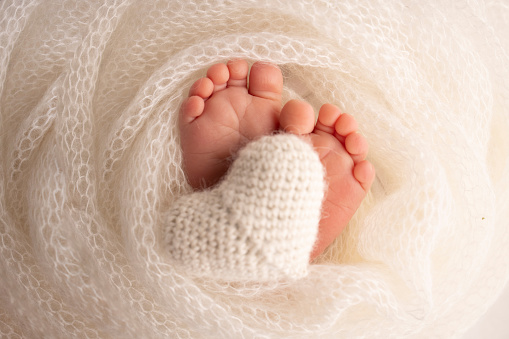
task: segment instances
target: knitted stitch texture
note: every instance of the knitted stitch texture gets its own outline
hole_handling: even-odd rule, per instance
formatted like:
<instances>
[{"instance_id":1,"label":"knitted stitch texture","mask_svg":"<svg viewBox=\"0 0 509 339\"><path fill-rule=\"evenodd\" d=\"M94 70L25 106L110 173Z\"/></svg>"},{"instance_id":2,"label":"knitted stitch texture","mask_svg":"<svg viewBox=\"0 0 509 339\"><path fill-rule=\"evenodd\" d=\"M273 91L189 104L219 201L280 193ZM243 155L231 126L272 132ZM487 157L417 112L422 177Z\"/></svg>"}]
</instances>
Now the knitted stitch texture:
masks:
<instances>
[{"instance_id":1,"label":"knitted stitch texture","mask_svg":"<svg viewBox=\"0 0 509 339\"><path fill-rule=\"evenodd\" d=\"M364 0L100 0L0 0L0 338L190 338L195 339L282 338L305 339L356 338L379 339L459 338L486 310L509 280L509 5L507 0ZM174 265L161 245L168 212L181 196L192 193L183 173L177 113L191 86L213 64L235 58L276 63L284 75L283 101L304 98L317 110L326 101L355 116L360 130L370 144L369 158L378 175L368 195L340 236L308 269L309 275L297 280L255 283L191 277L188 271Z\"/></svg>"},{"instance_id":2,"label":"knitted stitch texture","mask_svg":"<svg viewBox=\"0 0 509 339\"><path fill-rule=\"evenodd\" d=\"M306 275L310 253L316 237L324 191L323 169L317 154L309 144L294 135L282 134L262 138L249 144L241 150L225 179L214 189L185 195L175 202L169 212L165 232L165 245L175 264L189 271L190 275L207 276L232 280L269 280L281 278L300 278Z\"/></svg>"}]
</instances>

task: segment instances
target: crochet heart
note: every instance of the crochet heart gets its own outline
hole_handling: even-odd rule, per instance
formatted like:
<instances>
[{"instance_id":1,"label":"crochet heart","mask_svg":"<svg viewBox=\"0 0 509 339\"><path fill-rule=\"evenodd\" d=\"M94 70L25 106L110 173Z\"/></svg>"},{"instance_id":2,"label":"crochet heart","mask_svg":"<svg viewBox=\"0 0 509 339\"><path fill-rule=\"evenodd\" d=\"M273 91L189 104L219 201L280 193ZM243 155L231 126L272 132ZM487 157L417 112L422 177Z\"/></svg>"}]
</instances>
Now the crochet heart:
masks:
<instances>
[{"instance_id":1,"label":"crochet heart","mask_svg":"<svg viewBox=\"0 0 509 339\"><path fill-rule=\"evenodd\" d=\"M250 143L242 149L222 182L211 190L195 192L178 198L168 213L164 233L164 244L172 262L188 271L190 275L205 276L228 280L253 280L262 281L286 278L297 279L306 276L310 253L317 235L322 200L324 196L324 172L318 155L309 144L296 136L287 133L263 137Z\"/></svg>"}]
</instances>

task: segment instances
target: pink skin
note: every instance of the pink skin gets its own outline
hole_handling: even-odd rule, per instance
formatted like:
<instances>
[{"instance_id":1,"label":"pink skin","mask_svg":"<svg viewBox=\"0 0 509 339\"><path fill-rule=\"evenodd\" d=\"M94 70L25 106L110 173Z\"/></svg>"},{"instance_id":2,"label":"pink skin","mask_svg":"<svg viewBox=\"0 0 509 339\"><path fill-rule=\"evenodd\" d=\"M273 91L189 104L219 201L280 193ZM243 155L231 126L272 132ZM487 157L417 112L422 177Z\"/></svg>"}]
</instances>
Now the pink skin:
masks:
<instances>
[{"instance_id":1,"label":"pink skin","mask_svg":"<svg viewBox=\"0 0 509 339\"><path fill-rule=\"evenodd\" d=\"M283 78L280 69L275 65L259 62L254 64L249 75L249 89L247 84L249 66L245 60L231 60L227 65L221 64L216 64L210 67L207 73L207 77L197 80L191 87L188 98L182 105L180 119L181 142L187 179L193 188L197 189L211 187L225 174L229 166L231 155L248 142L259 136L269 134L279 128L279 115L281 108L281 97L283 86Z\"/></svg>"},{"instance_id":2,"label":"pink skin","mask_svg":"<svg viewBox=\"0 0 509 339\"><path fill-rule=\"evenodd\" d=\"M245 60L231 60L227 65L217 64L210 67L205 78L198 79L190 89L189 96L182 105L179 122L185 170L189 182L194 189L209 188L219 181L228 169L231 156L245 144L256 137L268 134L281 128L287 132L299 135L311 142L319 155L326 172L326 179L328 187L323 205L318 237L311 255L311 261L322 253L344 229L366 195L375 177L375 169L366 159L368 144L365 138L357 132L357 124L352 115L344 114L334 105L326 104L321 107L316 125L312 107L304 101L291 100L281 109L281 95L283 87L283 80L281 72L275 65L258 62L253 65L249 74L249 88L247 82L249 67Z\"/></svg>"},{"instance_id":3,"label":"pink skin","mask_svg":"<svg viewBox=\"0 0 509 339\"><path fill-rule=\"evenodd\" d=\"M325 104L319 109L318 122L314 125L314 112L312 107L304 101L291 100L283 108L280 115L281 128L287 132L302 136L310 141L319 155L326 172L327 191L322 208L322 217L320 221L318 236L309 259L313 260L322 253L344 229L354 214L369 190L375 177L375 170L371 163L365 160L368 152L368 144L366 139L357 132L357 123L353 116L346 114L342 114L336 106L329 104Z\"/></svg>"}]
</instances>

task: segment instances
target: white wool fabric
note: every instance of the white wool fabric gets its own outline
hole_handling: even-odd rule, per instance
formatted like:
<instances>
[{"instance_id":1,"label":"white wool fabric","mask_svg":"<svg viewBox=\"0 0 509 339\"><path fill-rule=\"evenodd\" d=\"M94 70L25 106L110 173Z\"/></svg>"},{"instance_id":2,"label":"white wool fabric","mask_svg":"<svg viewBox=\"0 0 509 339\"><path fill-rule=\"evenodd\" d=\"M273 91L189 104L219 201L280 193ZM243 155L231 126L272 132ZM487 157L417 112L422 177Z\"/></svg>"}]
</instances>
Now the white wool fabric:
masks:
<instances>
[{"instance_id":1,"label":"white wool fabric","mask_svg":"<svg viewBox=\"0 0 509 339\"><path fill-rule=\"evenodd\" d=\"M509 6L506 0L405 1L247 0L142 0L0 0L0 338L460 338L496 298L509 278L509 51ZM282 70L285 82L284 99L305 99L317 109L327 101L354 115L371 148L368 157L378 172L374 185L345 230L325 252L307 268L308 274L300 279L234 281L195 275L171 260L163 239L167 213L183 196L192 194L183 172L177 121L179 107L193 82L205 74L208 66L234 58L275 62Z\"/></svg>"},{"instance_id":2,"label":"white wool fabric","mask_svg":"<svg viewBox=\"0 0 509 339\"><path fill-rule=\"evenodd\" d=\"M306 275L311 252L316 239L321 213L321 206L324 195L324 174L320 160L312 146L296 136L281 134L262 138L249 144L239 152L238 158L234 161L225 179L216 188L184 195L174 202L167 214L166 221L163 226L165 251L169 254L169 260L190 275L232 281L270 281L299 279Z\"/></svg>"}]
</instances>

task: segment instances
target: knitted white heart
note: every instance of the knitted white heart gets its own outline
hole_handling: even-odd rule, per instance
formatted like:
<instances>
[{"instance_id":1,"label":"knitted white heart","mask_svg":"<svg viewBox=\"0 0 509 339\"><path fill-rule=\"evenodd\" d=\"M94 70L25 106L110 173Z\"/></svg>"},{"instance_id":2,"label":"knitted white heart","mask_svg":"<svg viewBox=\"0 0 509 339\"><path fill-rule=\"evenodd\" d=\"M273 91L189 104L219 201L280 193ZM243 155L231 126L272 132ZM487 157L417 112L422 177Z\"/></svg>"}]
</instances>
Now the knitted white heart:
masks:
<instances>
[{"instance_id":1,"label":"knitted white heart","mask_svg":"<svg viewBox=\"0 0 509 339\"><path fill-rule=\"evenodd\" d=\"M164 232L164 244L172 262L184 268L192 275L205 276L228 280L274 280L284 278L297 279L306 275L310 255L317 233L324 190L324 171L317 153L313 149L311 145L294 135L281 134L263 137L250 143L240 151L224 180L211 190L196 192L180 197L172 206L168 214Z\"/></svg>"}]
</instances>

